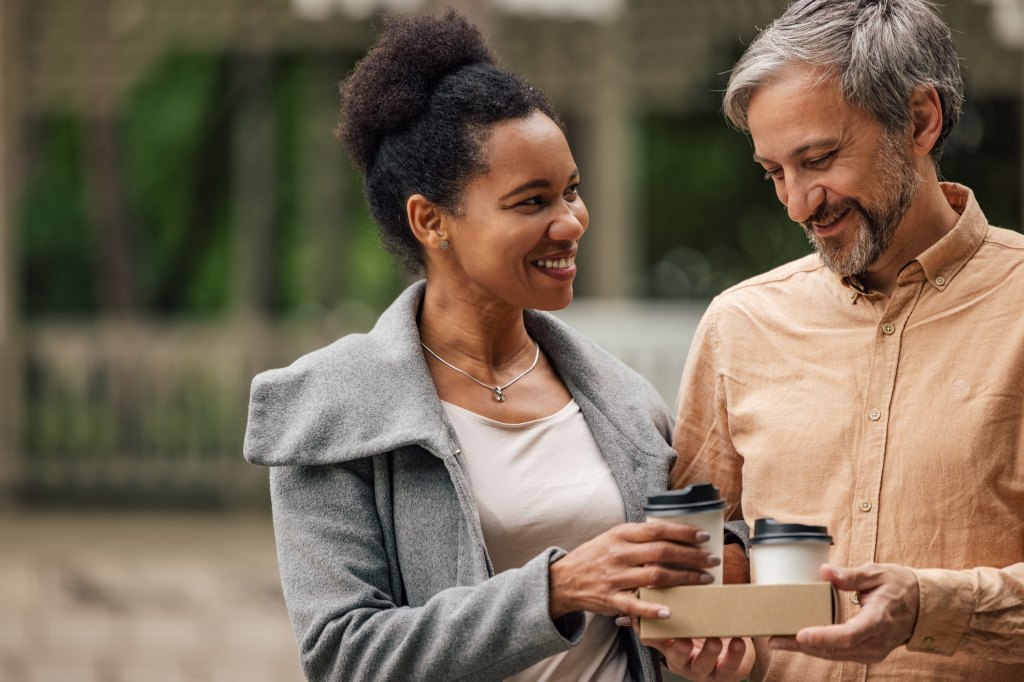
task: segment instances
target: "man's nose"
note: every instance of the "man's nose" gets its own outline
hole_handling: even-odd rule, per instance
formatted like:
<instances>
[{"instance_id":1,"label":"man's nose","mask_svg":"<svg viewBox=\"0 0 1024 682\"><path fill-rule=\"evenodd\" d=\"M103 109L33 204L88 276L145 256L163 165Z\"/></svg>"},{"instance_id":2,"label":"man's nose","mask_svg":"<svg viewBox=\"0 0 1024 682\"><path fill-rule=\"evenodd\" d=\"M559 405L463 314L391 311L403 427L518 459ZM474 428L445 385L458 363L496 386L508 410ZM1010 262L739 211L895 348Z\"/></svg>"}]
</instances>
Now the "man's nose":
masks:
<instances>
[{"instance_id":1,"label":"man's nose","mask_svg":"<svg viewBox=\"0 0 1024 682\"><path fill-rule=\"evenodd\" d=\"M790 218L795 222L803 223L809 220L823 203L825 198L825 192L819 185L787 180L784 196L780 196Z\"/></svg>"}]
</instances>

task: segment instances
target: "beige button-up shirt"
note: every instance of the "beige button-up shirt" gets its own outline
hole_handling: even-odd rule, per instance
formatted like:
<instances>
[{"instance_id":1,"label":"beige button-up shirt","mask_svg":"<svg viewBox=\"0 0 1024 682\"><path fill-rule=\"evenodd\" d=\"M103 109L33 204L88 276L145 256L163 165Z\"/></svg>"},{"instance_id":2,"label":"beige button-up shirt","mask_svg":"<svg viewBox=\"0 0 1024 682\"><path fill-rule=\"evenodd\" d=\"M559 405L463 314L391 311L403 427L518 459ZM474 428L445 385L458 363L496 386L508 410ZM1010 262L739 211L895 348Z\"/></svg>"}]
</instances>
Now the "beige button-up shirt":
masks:
<instances>
[{"instance_id":1,"label":"beige button-up shirt","mask_svg":"<svg viewBox=\"0 0 1024 682\"><path fill-rule=\"evenodd\" d=\"M743 518L752 526L756 518L827 526L835 539L830 561L842 567L871 562L895 562L916 568L921 598L919 617L911 641L877 665L830 662L789 652L771 652L759 641L756 677L784 680L969 680L1024 681L1024 235L989 226L972 193L963 186L943 184L948 201L962 216L953 230L902 270L891 298L838 278L814 254L732 287L712 302L695 336L682 381L674 442L679 455L672 482L714 481L729 501L728 518ZM848 619L859 609L853 594L843 594L843 616Z\"/></svg>"}]
</instances>

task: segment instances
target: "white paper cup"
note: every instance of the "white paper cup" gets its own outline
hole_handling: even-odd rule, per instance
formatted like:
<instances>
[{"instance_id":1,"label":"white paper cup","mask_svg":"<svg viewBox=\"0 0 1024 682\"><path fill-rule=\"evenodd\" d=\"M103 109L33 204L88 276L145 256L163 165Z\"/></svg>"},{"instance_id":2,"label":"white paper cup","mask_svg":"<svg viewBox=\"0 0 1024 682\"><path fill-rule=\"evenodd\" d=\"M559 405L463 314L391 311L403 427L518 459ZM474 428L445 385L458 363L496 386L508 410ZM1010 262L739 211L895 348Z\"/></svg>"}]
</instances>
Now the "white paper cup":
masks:
<instances>
[{"instance_id":1,"label":"white paper cup","mask_svg":"<svg viewBox=\"0 0 1024 682\"><path fill-rule=\"evenodd\" d=\"M772 519L759 519L755 522L754 535L750 542L750 555L754 584L792 584L822 582L819 570L821 565L828 562L832 539L827 533L827 527L777 523Z\"/></svg>"},{"instance_id":2,"label":"white paper cup","mask_svg":"<svg viewBox=\"0 0 1024 682\"><path fill-rule=\"evenodd\" d=\"M708 533L710 540L699 546L722 559L723 555L724 521L725 502L721 499L718 489L709 484L697 484L678 490L650 496L645 511L647 520L658 519L676 523L692 525ZM721 563L716 567L704 569L714 577L713 584L723 584L723 567Z\"/></svg>"}]
</instances>

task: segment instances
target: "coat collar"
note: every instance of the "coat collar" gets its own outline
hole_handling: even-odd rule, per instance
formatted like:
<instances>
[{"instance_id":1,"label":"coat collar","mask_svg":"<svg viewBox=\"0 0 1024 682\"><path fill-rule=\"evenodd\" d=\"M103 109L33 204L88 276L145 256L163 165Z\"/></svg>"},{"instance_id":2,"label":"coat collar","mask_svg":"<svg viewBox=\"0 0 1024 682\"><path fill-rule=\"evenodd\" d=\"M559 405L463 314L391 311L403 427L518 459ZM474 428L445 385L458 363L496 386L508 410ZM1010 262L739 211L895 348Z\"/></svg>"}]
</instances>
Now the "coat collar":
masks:
<instances>
[{"instance_id":1,"label":"coat collar","mask_svg":"<svg viewBox=\"0 0 1024 682\"><path fill-rule=\"evenodd\" d=\"M270 466L330 464L362 458L416 445L441 458L451 456L458 447L454 432L439 400L421 350L416 318L426 285L422 280L412 285L383 313L370 333L349 335L324 348L304 356L288 367L262 373L253 380L244 453L249 462ZM596 436L611 437L635 459L666 457L668 423L651 425L651 399L660 400L649 385L613 357L548 313L526 310L525 321L529 333L538 342L576 400Z\"/></svg>"}]
</instances>

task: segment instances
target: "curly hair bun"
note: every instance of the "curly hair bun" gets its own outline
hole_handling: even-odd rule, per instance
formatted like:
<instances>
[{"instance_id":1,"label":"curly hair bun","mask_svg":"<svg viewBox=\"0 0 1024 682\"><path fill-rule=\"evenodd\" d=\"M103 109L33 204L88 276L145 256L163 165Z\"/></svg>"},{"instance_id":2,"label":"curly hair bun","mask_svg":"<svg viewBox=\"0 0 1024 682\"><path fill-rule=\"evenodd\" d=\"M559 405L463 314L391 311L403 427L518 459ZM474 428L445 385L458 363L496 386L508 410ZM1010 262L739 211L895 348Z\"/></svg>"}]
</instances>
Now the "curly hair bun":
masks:
<instances>
[{"instance_id":1,"label":"curly hair bun","mask_svg":"<svg viewBox=\"0 0 1024 682\"><path fill-rule=\"evenodd\" d=\"M359 169L364 172L371 163L384 137L405 128L422 114L437 83L445 76L467 65L483 62L494 64L494 59L480 31L455 10L450 9L441 16L388 17L375 44L340 87L342 99L342 120L337 133Z\"/></svg>"}]
</instances>

